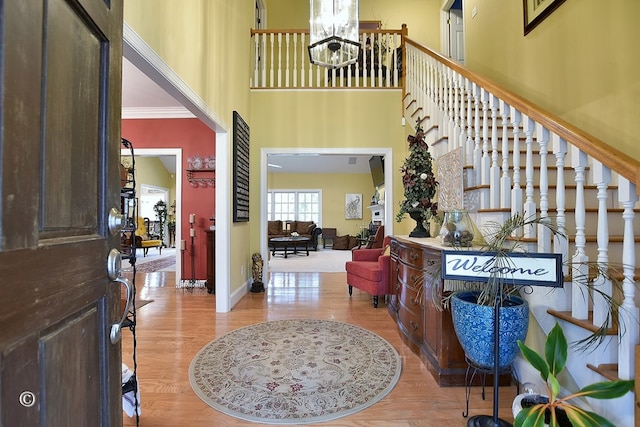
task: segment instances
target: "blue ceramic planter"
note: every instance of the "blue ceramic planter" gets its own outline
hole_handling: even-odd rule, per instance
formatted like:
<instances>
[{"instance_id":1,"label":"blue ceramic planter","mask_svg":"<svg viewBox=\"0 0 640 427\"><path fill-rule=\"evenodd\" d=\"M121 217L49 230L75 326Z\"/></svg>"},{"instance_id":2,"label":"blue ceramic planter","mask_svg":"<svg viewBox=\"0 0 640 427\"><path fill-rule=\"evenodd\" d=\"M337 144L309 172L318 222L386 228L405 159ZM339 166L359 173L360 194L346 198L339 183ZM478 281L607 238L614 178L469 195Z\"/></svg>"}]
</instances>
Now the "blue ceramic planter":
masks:
<instances>
[{"instance_id":1,"label":"blue ceramic planter","mask_svg":"<svg viewBox=\"0 0 640 427\"><path fill-rule=\"evenodd\" d=\"M455 295L451 300L451 311L455 331L459 341L467 357L475 364L484 368L494 368L494 306L483 306L475 303L477 293L469 292L463 292ZM524 341L528 330L529 314L528 303L520 297L510 296L510 306L503 306L500 310L500 336L499 365L501 369L510 366L520 350L517 345L517 339Z\"/></svg>"}]
</instances>

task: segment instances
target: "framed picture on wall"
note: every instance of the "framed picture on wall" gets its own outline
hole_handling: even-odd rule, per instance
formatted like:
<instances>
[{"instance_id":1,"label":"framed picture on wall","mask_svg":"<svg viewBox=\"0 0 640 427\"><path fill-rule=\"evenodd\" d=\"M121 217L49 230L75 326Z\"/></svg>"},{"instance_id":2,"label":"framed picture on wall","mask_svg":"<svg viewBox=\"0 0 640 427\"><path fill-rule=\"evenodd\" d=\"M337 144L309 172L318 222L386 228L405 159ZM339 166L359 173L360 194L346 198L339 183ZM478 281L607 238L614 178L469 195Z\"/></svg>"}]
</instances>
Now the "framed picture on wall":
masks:
<instances>
[{"instance_id":1,"label":"framed picture on wall","mask_svg":"<svg viewBox=\"0 0 640 427\"><path fill-rule=\"evenodd\" d=\"M524 24L524 34L526 35L532 30L562 4L566 0L523 0Z\"/></svg>"},{"instance_id":2,"label":"framed picture on wall","mask_svg":"<svg viewBox=\"0 0 640 427\"><path fill-rule=\"evenodd\" d=\"M347 193L345 197L345 219L362 219L362 211L363 207L362 198L362 194L354 193Z\"/></svg>"}]
</instances>

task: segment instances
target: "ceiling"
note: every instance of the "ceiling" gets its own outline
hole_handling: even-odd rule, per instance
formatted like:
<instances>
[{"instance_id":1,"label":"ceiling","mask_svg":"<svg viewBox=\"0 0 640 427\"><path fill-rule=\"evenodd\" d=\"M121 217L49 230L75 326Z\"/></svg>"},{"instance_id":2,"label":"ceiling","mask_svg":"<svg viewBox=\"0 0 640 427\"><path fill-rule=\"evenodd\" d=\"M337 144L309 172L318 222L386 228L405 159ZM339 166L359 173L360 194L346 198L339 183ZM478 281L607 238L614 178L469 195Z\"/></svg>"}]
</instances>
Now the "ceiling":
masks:
<instances>
[{"instance_id":1,"label":"ceiling","mask_svg":"<svg viewBox=\"0 0 640 427\"><path fill-rule=\"evenodd\" d=\"M172 111L180 117L184 117L185 110L182 104L176 100L129 61L123 57L122 96L122 118L134 118L169 117ZM268 157L269 172L278 173L329 173L333 174L342 173L370 173L369 162L371 155L353 154L292 154L275 154ZM170 173L175 173L176 168L174 156L158 156Z\"/></svg>"}]
</instances>

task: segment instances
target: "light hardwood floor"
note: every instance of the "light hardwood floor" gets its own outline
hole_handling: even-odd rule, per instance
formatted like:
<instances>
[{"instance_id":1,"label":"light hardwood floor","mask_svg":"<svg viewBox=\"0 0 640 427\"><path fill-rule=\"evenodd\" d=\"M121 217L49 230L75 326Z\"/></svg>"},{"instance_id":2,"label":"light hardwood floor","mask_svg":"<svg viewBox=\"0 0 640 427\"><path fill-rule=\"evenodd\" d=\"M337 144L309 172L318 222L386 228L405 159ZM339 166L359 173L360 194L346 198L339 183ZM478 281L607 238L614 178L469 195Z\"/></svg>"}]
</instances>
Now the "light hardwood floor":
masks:
<instances>
[{"instance_id":1,"label":"light hardwood floor","mask_svg":"<svg viewBox=\"0 0 640 427\"><path fill-rule=\"evenodd\" d=\"M337 426L466 426L467 420L462 415L465 405L465 387L439 387L417 356L402 343L395 324L383 302L374 310L369 296L354 288L352 297L347 296L346 273L274 273L268 280L265 293L248 294L228 313L215 313L215 296L207 293L205 289L176 289L174 272L138 274L136 279L137 299L154 300L137 311L137 371L140 384L142 407L140 426L236 426L259 425L225 415L208 406L195 395L189 383L188 370L191 360L204 345L230 331L253 323L292 318L309 318L328 319L354 324L372 331L385 338L396 348L403 360L403 370L398 384L382 401L367 409L344 418L316 425ZM490 383L486 389L486 400L481 399L481 387L472 387L470 401L470 415L492 415L493 392ZM500 387L500 418L512 422L511 402L516 393L516 386ZM123 331L123 362L132 367L132 335L127 331ZM124 415L123 422L125 426L135 426L135 419Z\"/></svg>"}]
</instances>

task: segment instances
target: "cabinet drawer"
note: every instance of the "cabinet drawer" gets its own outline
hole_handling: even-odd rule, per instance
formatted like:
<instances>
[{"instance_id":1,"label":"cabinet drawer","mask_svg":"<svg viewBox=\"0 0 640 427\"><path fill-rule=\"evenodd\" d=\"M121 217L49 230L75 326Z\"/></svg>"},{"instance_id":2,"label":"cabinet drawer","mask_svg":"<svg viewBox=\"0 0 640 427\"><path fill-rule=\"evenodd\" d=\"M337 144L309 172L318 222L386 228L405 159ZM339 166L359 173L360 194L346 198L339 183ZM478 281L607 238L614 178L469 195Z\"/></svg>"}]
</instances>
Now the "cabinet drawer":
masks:
<instances>
[{"instance_id":1,"label":"cabinet drawer","mask_svg":"<svg viewBox=\"0 0 640 427\"><path fill-rule=\"evenodd\" d=\"M417 312L421 312L422 306L419 295L423 295L421 290L412 287L406 286L402 286L401 292L399 296L399 300L408 308Z\"/></svg>"},{"instance_id":2,"label":"cabinet drawer","mask_svg":"<svg viewBox=\"0 0 640 427\"><path fill-rule=\"evenodd\" d=\"M400 251L398 255L400 260L406 264L417 267L418 268L422 268L423 262L423 253L422 249L418 248L408 247L403 247Z\"/></svg>"},{"instance_id":3,"label":"cabinet drawer","mask_svg":"<svg viewBox=\"0 0 640 427\"><path fill-rule=\"evenodd\" d=\"M413 267L403 263L398 263L398 276L402 283L411 288L416 290L420 288L424 282L425 277L424 276L422 269Z\"/></svg>"},{"instance_id":4,"label":"cabinet drawer","mask_svg":"<svg viewBox=\"0 0 640 427\"><path fill-rule=\"evenodd\" d=\"M423 338L423 327L422 314L421 310L417 312L415 312L400 302L398 311L399 317L400 322L411 335L417 341L421 343Z\"/></svg>"}]
</instances>

